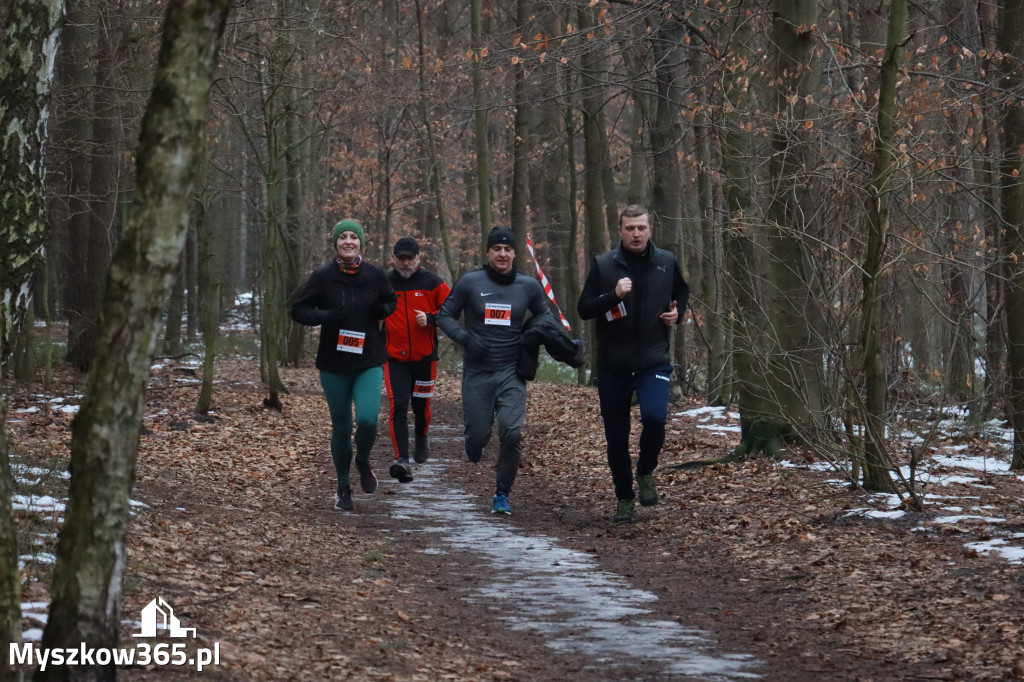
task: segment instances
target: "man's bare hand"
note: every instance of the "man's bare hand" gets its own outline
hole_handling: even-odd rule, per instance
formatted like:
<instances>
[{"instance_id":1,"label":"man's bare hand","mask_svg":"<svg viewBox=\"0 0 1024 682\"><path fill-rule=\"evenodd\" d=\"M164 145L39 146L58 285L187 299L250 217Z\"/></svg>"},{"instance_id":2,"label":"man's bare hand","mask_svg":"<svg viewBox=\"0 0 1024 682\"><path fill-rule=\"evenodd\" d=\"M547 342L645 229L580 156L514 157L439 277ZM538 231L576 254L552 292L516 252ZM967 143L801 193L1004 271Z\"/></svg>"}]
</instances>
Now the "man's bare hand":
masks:
<instances>
[{"instance_id":1,"label":"man's bare hand","mask_svg":"<svg viewBox=\"0 0 1024 682\"><path fill-rule=\"evenodd\" d=\"M428 318L426 313L422 311L415 310L416 318L417 323L419 327L426 327L428 324Z\"/></svg>"},{"instance_id":2,"label":"man's bare hand","mask_svg":"<svg viewBox=\"0 0 1024 682\"><path fill-rule=\"evenodd\" d=\"M630 278L626 277L620 279L616 284L615 291L616 295L621 299L625 298L632 290L632 282Z\"/></svg>"},{"instance_id":3,"label":"man's bare hand","mask_svg":"<svg viewBox=\"0 0 1024 682\"><path fill-rule=\"evenodd\" d=\"M660 314L661 321L667 326L675 324L678 319L677 302L672 300L668 311Z\"/></svg>"}]
</instances>

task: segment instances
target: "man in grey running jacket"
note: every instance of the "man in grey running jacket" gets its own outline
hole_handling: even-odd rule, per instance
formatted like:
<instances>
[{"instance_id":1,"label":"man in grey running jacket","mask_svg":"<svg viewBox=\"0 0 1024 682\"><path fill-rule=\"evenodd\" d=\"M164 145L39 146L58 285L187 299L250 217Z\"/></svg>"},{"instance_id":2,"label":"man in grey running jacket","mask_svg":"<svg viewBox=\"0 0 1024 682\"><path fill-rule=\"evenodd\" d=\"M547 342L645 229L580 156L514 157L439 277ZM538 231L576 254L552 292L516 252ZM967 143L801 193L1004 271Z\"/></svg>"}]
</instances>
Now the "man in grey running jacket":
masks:
<instances>
[{"instance_id":1,"label":"man in grey running jacket","mask_svg":"<svg viewBox=\"0 0 1024 682\"><path fill-rule=\"evenodd\" d=\"M454 286L436 317L437 326L464 349L462 393L465 428L465 446L469 462L478 462L489 439L493 422L497 418L500 445L493 513L511 514L508 499L518 471L522 448L522 430L526 409L526 384L516 373L526 315L551 315L542 287L537 280L514 270L515 238L511 228L501 226L493 229L488 236L487 264L462 276ZM464 327L456 322L462 315Z\"/></svg>"}]
</instances>

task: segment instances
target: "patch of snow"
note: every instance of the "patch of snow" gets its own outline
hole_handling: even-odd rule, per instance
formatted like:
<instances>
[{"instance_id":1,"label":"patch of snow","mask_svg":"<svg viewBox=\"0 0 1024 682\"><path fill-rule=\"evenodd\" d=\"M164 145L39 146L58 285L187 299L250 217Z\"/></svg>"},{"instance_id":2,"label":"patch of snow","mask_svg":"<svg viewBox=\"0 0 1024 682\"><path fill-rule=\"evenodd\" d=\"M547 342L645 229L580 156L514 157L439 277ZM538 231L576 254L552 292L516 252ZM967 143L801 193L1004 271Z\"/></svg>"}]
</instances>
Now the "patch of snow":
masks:
<instances>
[{"instance_id":1,"label":"patch of snow","mask_svg":"<svg viewBox=\"0 0 1024 682\"><path fill-rule=\"evenodd\" d=\"M39 412L39 408L36 406L31 406L31 407L15 410L15 413L20 414L26 414Z\"/></svg>"},{"instance_id":2,"label":"patch of snow","mask_svg":"<svg viewBox=\"0 0 1024 682\"><path fill-rule=\"evenodd\" d=\"M706 406L676 413L676 416L681 416L696 417L704 415L709 415L713 418L726 418L726 407L718 407Z\"/></svg>"},{"instance_id":3,"label":"patch of snow","mask_svg":"<svg viewBox=\"0 0 1024 682\"><path fill-rule=\"evenodd\" d=\"M952 457L941 455L935 455L932 459L935 463L951 467L959 467L977 471L993 473L996 472L1009 472L1010 462L994 458L975 456L977 457Z\"/></svg>"},{"instance_id":4,"label":"patch of snow","mask_svg":"<svg viewBox=\"0 0 1024 682\"><path fill-rule=\"evenodd\" d=\"M41 512L66 511L66 505L62 502L50 496L39 496L15 494L12 499L12 508L21 511Z\"/></svg>"},{"instance_id":5,"label":"patch of snow","mask_svg":"<svg viewBox=\"0 0 1024 682\"><path fill-rule=\"evenodd\" d=\"M866 508L848 510L845 516L855 516L867 518L884 519L898 519L906 516L906 512L902 510L882 510Z\"/></svg>"},{"instance_id":6,"label":"patch of snow","mask_svg":"<svg viewBox=\"0 0 1024 682\"><path fill-rule=\"evenodd\" d=\"M1024 547L1010 545L1006 539L994 538L989 540L976 542L966 543L965 547L976 551L980 554L995 554L1006 560L1012 564L1019 564L1024 563Z\"/></svg>"},{"instance_id":7,"label":"patch of snow","mask_svg":"<svg viewBox=\"0 0 1024 682\"><path fill-rule=\"evenodd\" d=\"M1005 522L1005 519L996 517L987 517L978 515L964 514L950 516L938 517L932 520L931 523L936 524L955 524L960 521L969 520L982 520L988 523L1001 523Z\"/></svg>"},{"instance_id":8,"label":"patch of snow","mask_svg":"<svg viewBox=\"0 0 1024 682\"><path fill-rule=\"evenodd\" d=\"M714 425L696 424L697 428L706 429L718 434L725 435L729 433L741 433L741 426Z\"/></svg>"},{"instance_id":9,"label":"patch of snow","mask_svg":"<svg viewBox=\"0 0 1024 682\"><path fill-rule=\"evenodd\" d=\"M43 630L39 628L31 628L22 632L22 640L25 642L37 642L42 640L43 634Z\"/></svg>"}]
</instances>

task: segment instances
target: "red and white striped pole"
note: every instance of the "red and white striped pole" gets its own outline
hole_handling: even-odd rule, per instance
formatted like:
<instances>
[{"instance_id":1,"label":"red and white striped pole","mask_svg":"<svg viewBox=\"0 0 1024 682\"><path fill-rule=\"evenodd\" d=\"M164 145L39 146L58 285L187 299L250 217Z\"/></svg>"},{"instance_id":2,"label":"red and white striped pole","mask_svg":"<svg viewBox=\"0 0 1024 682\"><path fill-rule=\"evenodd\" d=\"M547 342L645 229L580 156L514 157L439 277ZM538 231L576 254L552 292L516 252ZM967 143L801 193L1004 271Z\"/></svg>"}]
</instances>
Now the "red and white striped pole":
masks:
<instances>
[{"instance_id":1,"label":"red and white striped pole","mask_svg":"<svg viewBox=\"0 0 1024 682\"><path fill-rule=\"evenodd\" d=\"M539 278L546 294L553 304L558 312L561 322L567 331L571 332L571 328L568 321L561 311L555 299L552 288L548 280L544 274L536 257L534 247L530 236L528 233L525 240L529 251L535 263Z\"/></svg>"}]
</instances>

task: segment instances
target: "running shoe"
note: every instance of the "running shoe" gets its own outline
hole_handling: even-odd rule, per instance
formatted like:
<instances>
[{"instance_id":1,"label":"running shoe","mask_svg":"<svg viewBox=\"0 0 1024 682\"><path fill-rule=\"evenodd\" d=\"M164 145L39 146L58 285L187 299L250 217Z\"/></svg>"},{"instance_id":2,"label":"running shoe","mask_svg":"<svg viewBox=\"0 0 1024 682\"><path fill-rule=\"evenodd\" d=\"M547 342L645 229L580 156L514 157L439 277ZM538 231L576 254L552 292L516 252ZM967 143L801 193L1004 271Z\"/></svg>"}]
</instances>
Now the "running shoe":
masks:
<instances>
[{"instance_id":1,"label":"running shoe","mask_svg":"<svg viewBox=\"0 0 1024 682\"><path fill-rule=\"evenodd\" d=\"M415 462L421 464L427 462L430 455L428 437L425 435L415 437L415 444L413 458Z\"/></svg>"},{"instance_id":2,"label":"running shoe","mask_svg":"<svg viewBox=\"0 0 1024 682\"><path fill-rule=\"evenodd\" d=\"M361 463L357 461L356 464L360 478L360 484L364 493L372 493L377 489L378 481L372 470L370 463Z\"/></svg>"},{"instance_id":3,"label":"running shoe","mask_svg":"<svg viewBox=\"0 0 1024 682\"><path fill-rule=\"evenodd\" d=\"M613 523L629 523L634 520L635 508L635 501L632 499L622 499L618 501L613 519Z\"/></svg>"},{"instance_id":4,"label":"running shoe","mask_svg":"<svg viewBox=\"0 0 1024 682\"><path fill-rule=\"evenodd\" d=\"M658 504L659 500L659 494L654 482L653 475L637 475L637 481L639 492L640 504L643 506L653 506Z\"/></svg>"},{"instance_id":5,"label":"running shoe","mask_svg":"<svg viewBox=\"0 0 1024 682\"><path fill-rule=\"evenodd\" d=\"M346 487L339 490L335 495L335 502L334 509L344 511L350 511L354 508L352 500L351 487Z\"/></svg>"},{"instance_id":6,"label":"running shoe","mask_svg":"<svg viewBox=\"0 0 1024 682\"><path fill-rule=\"evenodd\" d=\"M396 479L401 483L408 483L413 481L413 475L408 460L397 459L390 467L389 472L391 477Z\"/></svg>"},{"instance_id":7,"label":"running shoe","mask_svg":"<svg viewBox=\"0 0 1024 682\"><path fill-rule=\"evenodd\" d=\"M511 515L512 511L509 503L507 494L499 493L494 496L493 501L492 513L495 514Z\"/></svg>"}]
</instances>

